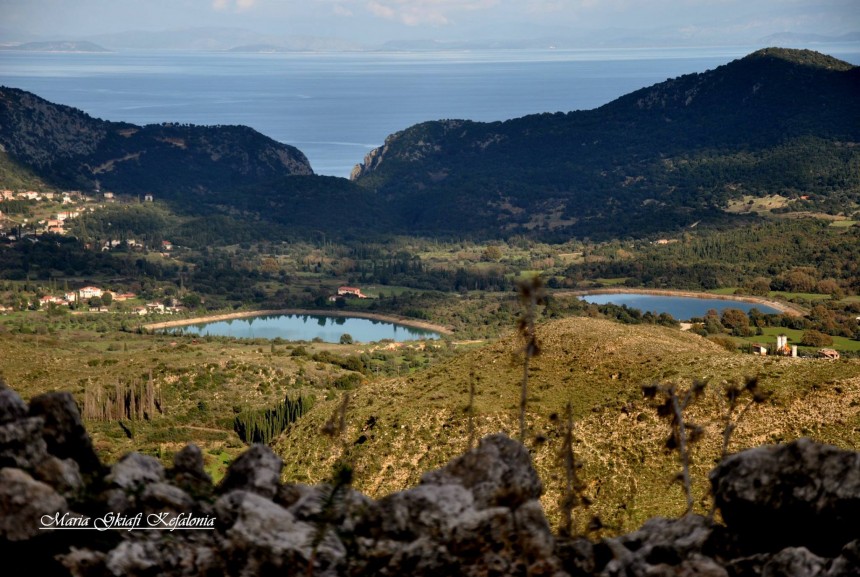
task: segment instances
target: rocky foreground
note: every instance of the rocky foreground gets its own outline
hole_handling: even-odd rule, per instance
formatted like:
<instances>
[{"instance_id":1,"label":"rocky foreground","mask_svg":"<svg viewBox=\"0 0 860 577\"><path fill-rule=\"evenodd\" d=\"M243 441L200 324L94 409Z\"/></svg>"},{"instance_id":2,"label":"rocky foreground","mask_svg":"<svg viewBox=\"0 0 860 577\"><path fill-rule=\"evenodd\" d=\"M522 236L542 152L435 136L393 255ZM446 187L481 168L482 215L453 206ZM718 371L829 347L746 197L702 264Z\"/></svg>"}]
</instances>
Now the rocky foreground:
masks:
<instances>
[{"instance_id":1,"label":"rocky foreground","mask_svg":"<svg viewBox=\"0 0 860 577\"><path fill-rule=\"evenodd\" d=\"M860 575L860 454L802 439L786 445L760 447L728 457L710 475L716 503L725 525L694 514L677 519L653 518L632 534L597 541L554 537L538 500L543 488L525 446L502 435L485 437L476 448L423 476L420 485L375 501L349 488L347 483L313 486L280 483L281 460L264 445L253 446L233 463L222 483L215 487L204 471L201 450L190 445L177 454L173 467L165 470L157 459L132 452L108 469L99 461L70 394L52 393L33 398L29 406L13 391L0 383L0 557L4 562L1 574L100 576L113 575L293 575L492 576L516 575L589 576L812 576L843 577Z\"/></svg>"}]
</instances>

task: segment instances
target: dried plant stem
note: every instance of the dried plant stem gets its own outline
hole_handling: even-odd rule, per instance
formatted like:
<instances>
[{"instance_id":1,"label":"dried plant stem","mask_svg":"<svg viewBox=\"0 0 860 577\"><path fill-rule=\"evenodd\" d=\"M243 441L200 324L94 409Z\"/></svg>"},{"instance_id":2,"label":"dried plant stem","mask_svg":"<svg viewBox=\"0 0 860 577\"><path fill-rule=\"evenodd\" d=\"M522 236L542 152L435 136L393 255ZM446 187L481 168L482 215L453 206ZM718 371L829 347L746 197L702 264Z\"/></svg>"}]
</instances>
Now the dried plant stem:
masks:
<instances>
[{"instance_id":1,"label":"dried plant stem","mask_svg":"<svg viewBox=\"0 0 860 577\"><path fill-rule=\"evenodd\" d=\"M573 427L572 408L570 402L567 402L565 417L566 420L562 451L562 457L564 465L566 481L564 498L562 510L563 518L562 530L564 534L570 536L572 533L572 511L575 504L575 496L574 489L577 484L576 479L576 464L573 449L572 431Z\"/></svg>"},{"instance_id":2,"label":"dried plant stem","mask_svg":"<svg viewBox=\"0 0 860 577\"><path fill-rule=\"evenodd\" d=\"M520 430L519 439L521 443L525 443L525 437L526 429L525 416L527 404L529 367L530 359L540 353L536 334L535 323L537 306L545 303L542 292L542 282L539 277L535 277L529 281L522 282L519 287L519 294L523 309L523 314L519 322L518 329L525 342L523 351L524 356L519 413L519 424Z\"/></svg>"},{"instance_id":3,"label":"dried plant stem","mask_svg":"<svg viewBox=\"0 0 860 577\"><path fill-rule=\"evenodd\" d=\"M683 417L683 410L689 402L690 394L688 394L683 405L683 409L673 386L671 392L671 399L674 412L676 433L678 440L679 457L682 467L682 477L687 506L685 514L689 514L692 510L693 506L693 502L689 466L689 457L687 443L686 429Z\"/></svg>"},{"instance_id":4,"label":"dried plant stem","mask_svg":"<svg viewBox=\"0 0 860 577\"><path fill-rule=\"evenodd\" d=\"M475 386L475 376L472 372L470 381L469 398L469 402L467 407L468 417L468 449L471 450L474 446L475 437L474 420L474 408Z\"/></svg>"},{"instance_id":5,"label":"dried plant stem","mask_svg":"<svg viewBox=\"0 0 860 577\"><path fill-rule=\"evenodd\" d=\"M530 356L526 353L524 361L524 367L521 388L521 393L519 411L519 441L523 444L525 441L525 431L526 427L525 422L525 416L527 404L528 376Z\"/></svg>"}]
</instances>

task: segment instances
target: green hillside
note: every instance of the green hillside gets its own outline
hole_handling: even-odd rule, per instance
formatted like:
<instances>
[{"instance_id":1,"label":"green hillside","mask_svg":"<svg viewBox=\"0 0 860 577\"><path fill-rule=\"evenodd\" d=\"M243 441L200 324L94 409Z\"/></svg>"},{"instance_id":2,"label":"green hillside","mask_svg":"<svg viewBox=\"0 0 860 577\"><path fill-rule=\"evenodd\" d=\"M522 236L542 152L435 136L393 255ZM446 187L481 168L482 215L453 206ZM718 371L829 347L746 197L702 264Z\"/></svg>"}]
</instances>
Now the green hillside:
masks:
<instances>
[{"instance_id":1,"label":"green hillside","mask_svg":"<svg viewBox=\"0 0 860 577\"><path fill-rule=\"evenodd\" d=\"M352 176L361 186L387 196L407 225L418 231L483 230L488 234L527 232L560 237L571 234L590 237L636 236L698 224L737 222L723 211L730 199L778 193L792 199L803 199L807 206L835 212L857 210L860 197L860 154L854 144L860 136L860 70L844 62L809 51L766 49L708 72L687 75L633 92L596 110L534 115L495 124L452 120L422 123L390 136L382 147L371 152Z\"/></svg>"},{"instance_id":2,"label":"green hillside","mask_svg":"<svg viewBox=\"0 0 860 577\"><path fill-rule=\"evenodd\" d=\"M93 118L78 109L48 102L31 93L0 86L0 144L14 161L28 168L53 185L89 191L98 188L124 194L154 193L165 199L181 200L186 203L203 198L212 190L225 191L235 187L259 183L294 174L313 174L306 158L298 149L277 142L247 127L241 126L202 126L170 124L139 126Z\"/></svg>"},{"instance_id":3,"label":"green hillside","mask_svg":"<svg viewBox=\"0 0 860 577\"><path fill-rule=\"evenodd\" d=\"M808 359L766 358L730 353L700 337L669 328L622 325L600 319L570 318L541 325L538 334L543 352L532 360L527 412L528 440L547 492L542 501L550 517L557 520L563 475L558 456L561 447L560 418L568 401L572 403L575 421L574 449L585 464L580 474L594 503L589 512L579 511L579 522L583 525L591 514L597 514L611 532L630 530L652 515L680 514L685 506L681 488L670 481L677 464L662 449L669 427L642 398L641 385L657 382L687 385L695 378L710 380L707 395L690 411L693 421L706 427L705 439L694 450L693 471L698 508L707 510L706 474L720 453L722 407L720 392L726 382L742 383L745 377L758 375L761 388L773 394L770 402L752 409L733 437L731 450L806 436L845 447L857 447L860 437L860 364L856 361L831 362ZM372 382L352 392L347 413L346 456L354 465L357 488L376 496L417 484L422 471L433 469L463 450L468 443L469 382L475 382L475 437L501 431L516 437L522 372L521 341L512 337L411 376ZM320 429L341 404L339 397L319 404L284 435L275 446L286 462L286 479L313 483L326 478L342 450L340 442L320 434Z\"/></svg>"}]
</instances>

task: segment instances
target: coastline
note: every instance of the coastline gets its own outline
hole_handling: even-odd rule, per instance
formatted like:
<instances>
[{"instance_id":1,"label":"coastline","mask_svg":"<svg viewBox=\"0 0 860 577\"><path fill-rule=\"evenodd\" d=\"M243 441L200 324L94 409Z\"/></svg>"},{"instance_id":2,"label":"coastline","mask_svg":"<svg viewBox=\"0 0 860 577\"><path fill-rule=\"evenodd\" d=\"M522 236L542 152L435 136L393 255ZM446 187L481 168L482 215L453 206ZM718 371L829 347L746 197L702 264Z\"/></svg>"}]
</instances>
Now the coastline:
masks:
<instances>
[{"instance_id":1,"label":"coastline","mask_svg":"<svg viewBox=\"0 0 860 577\"><path fill-rule=\"evenodd\" d=\"M719 295L711 293L666 289L609 288L573 291L561 291L550 293L554 296L577 296L600 294L642 294L660 296L666 296L733 301L765 305L773 308L787 315L794 317L804 316L806 312L799 306L762 297L754 296Z\"/></svg>"},{"instance_id":2,"label":"coastline","mask_svg":"<svg viewBox=\"0 0 860 577\"><path fill-rule=\"evenodd\" d=\"M264 310L244 311L152 323L142 325L143 330L150 331L185 326L189 325L252 317L274 315L311 315L337 317L351 317L391 323L435 332L445 335L453 334L452 330L446 327L427 322L391 314L380 314L361 311L336 311L305 309L280 309L276 310Z\"/></svg>"}]
</instances>

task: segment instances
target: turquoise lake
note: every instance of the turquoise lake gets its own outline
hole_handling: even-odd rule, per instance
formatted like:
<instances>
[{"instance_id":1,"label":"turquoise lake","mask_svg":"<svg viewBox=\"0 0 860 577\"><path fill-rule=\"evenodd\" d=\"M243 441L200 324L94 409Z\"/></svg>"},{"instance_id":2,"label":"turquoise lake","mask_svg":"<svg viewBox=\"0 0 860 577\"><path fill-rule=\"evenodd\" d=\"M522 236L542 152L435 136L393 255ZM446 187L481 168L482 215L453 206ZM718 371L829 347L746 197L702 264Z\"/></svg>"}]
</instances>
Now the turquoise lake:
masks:
<instances>
[{"instance_id":1,"label":"turquoise lake","mask_svg":"<svg viewBox=\"0 0 860 577\"><path fill-rule=\"evenodd\" d=\"M372 342L389 339L399 342L423 339L434 339L441 336L436 332L398 324L362 318L290 314L292 315L267 315L188 325L164 331L171 333L178 330L186 334L195 334L203 336L225 336L237 338L253 338L274 339L279 338L290 341L310 341L316 338L329 343L338 343L343 334L349 334L356 342Z\"/></svg>"},{"instance_id":2,"label":"turquoise lake","mask_svg":"<svg viewBox=\"0 0 860 577\"><path fill-rule=\"evenodd\" d=\"M622 305L645 312L660 313L667 313L678 320L688 320L693 317L703 317L709 309L714 309L721 313L726 308L738 309L748 313L753 307L764 313L779 313L780 311L772 307L756 303L722 299L667 296L633 293L616 293L612 294L600 294L586 295L579 297L587 302L595 304L609 304Z\"/></svg>"}]
</instances>

